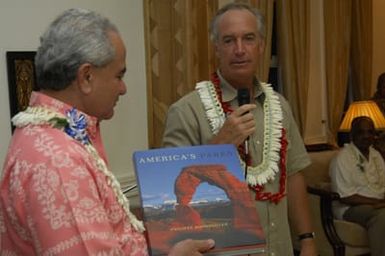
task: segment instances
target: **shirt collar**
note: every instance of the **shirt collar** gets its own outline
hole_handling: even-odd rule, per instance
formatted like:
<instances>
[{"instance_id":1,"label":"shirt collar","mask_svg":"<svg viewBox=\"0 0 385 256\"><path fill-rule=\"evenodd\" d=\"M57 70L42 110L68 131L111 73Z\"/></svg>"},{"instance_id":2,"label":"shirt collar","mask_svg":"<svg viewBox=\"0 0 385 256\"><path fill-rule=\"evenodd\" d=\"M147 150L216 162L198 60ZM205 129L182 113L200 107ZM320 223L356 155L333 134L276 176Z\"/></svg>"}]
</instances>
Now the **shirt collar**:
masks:
<instances>
[{"instance_id":1,"label":"shirt collar","mask_svg":"<svg viewBox=\"0 0 385 256\"><path fill-rule=\"evenodd\" d=\"M59 100L42 93L35 91L33 91L31 95L29 106L41 106L46 108L51 109L56 112L60 113L66 116L67 111L73 108L74 107L70 105L63 102ZM99 122L97 118L89 115L79 110L76 110L80 113L84 115L87 121L87 132L90 137L95 137L97 132L99 128Z\"/></svg>"},{"instance_id":2,"label":"shirt collar","mask_svg":"<svg viewBox=\"0 0 385 256\"><path fill-rule=\"evenodd\" d=\"M217 70L217 73L220 80L220 84L222 92L222 99L224 102L228 102L232 101L237 98L237 90L228 82L224 79L220 72L220 70ZM256 77L255 79L254 77L255 92L254 99L256 99L260 97L263 93L259 82Z\"/></svg>"},{"instance_id":3,"label":"shirt collar","mask_svg":"<svg viewBox=\"0 0 385 256\"><path fill-rule=\"evenodd\" d=\"M347 144L346 145L350 146L357 155L361 155L363 158L363 159L367 160L357 146L352 142L351 142ZM372 144L369 148L369 158L368 156L369 160L373 154L372 155L372 150L373 152L374 148Z\"/></svg>"}]
</instances>

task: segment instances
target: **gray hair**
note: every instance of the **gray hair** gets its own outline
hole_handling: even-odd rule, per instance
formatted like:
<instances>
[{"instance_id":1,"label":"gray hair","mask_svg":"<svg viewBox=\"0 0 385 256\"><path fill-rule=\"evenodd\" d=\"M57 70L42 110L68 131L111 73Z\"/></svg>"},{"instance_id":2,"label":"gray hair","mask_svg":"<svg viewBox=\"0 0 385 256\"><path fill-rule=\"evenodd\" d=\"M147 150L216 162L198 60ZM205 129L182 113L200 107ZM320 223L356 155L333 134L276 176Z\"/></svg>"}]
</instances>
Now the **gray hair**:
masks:
<instances>
[{"instance_id":1,"label":"gray hair","mask_svg":"<svg viewBox=\"0 0 385 256\"><path fill-rule=\"evenodd\" d=\"M246 4L242 3L237 3L233 2L224 6L220 9L217 12L210 22L210 38L212 42L216 42L219 40L219 36L218 25L219 20L224 13L231 10L246 10L253 14L256 18L257 26L259 35L263 40L265 37L265 21L263 16L261 12L257 9L253 8Z\"/></svg>"},{"instance_id":2,"label":"gray hair","mask_svg":"<svg viewBox=\"0 0 385 256\"><path fill-rule=\"evenodd\" d=\"M39 88L43 89L62 90L69 86L76 78L78 68L85 63L89 63L97 67L102 67L112 61L115 55L115 51L108 36L109 31L118 33L117 27L106 18L92 11L77 8L67 10L54 20L40 39L40 46L35 57L35 62L37 81Z\"/></svg>"}]
</instances>

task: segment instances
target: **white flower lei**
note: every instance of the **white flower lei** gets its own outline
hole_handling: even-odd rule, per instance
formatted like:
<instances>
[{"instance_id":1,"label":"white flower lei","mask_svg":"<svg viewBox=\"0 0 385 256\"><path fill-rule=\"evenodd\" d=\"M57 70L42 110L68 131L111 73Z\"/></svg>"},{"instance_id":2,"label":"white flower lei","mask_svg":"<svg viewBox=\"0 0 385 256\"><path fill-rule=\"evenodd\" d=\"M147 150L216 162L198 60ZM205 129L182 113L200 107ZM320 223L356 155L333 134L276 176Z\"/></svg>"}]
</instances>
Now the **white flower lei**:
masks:
<instances>
[{"instance_id":1,"label":"white flower lei","mask_svg":"<svg viewBox=\"0 0 385 256\"><path fill-rule=\"evenodd\" d=\"M282 125L283 116L279 97L274 92L271 86L265 83L261 83L261 88L265 95L265 100L263 104L264 116L264 137L262 162L256 166L249 166L246 180L252 186L265 184L270 180L274 180L275 174L279 172L280 151L281 147ZM226 118L217 94L214 85L211 81L204 81L197 83L195 88L197 91L204 106L206 112L206 116L209 122L213 134L217 134L224 123ZM241 163L244 169L246 164L242 159Z\"/></svg>"},{"instance_id":2,"label":"white flower lei","mask_svg":"<svg viewBox=\"0 0 385 256\"><path fill-rule=\"evenodd\" d=\"M112 188L119 203L121 205L134 229L142 233L145 229L142 222L138 220L134 214L132 214L129 208L129 201L126 197L122 192L120 185L116 178L108 169L105 162L99 155L97 151L91 143L82 143L86 149L91 155L96 162L99 171L105 175L107 179L107 184ZM22 127L30 124L33 125L39 125L48 124L55 127L58 123L58 121L63 121L69 123L70 121L65 115L43 107L29 107L24 111L19 113L11 119L13 123L16 127Z\"/></svg>"}]
</instances>

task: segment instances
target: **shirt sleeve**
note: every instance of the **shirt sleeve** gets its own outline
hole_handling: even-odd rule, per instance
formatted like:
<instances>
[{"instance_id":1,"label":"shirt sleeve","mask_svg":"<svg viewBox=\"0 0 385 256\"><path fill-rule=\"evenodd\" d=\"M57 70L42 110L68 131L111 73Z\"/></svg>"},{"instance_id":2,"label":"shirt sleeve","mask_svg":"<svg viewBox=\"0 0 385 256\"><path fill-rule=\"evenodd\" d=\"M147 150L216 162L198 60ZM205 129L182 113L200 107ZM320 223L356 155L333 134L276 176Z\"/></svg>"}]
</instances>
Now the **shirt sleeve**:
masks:
<instances>
[{"instance_id":1,"label":"shirt sleeve","mask_svg":"<svg viewBox=\"0 0 385 256\"><path fill-rule=\"evenodd\" d=\"M194 91L185 96L178 101L171 105L168 111L165 126L165 130L163 136L163 146L168 147L187 146L208 144L213 135L207 120L203 106L196 91Z\"/></svg>"},{"instance_id":2,"label":"shirt sleeve","mask_svg":"<svg viewBox=\"0 0 385 256\"><path fill-rule=\"evenodd\" d=\"M197 134L193 131L197 131L197 128L193 128L194 126L194 119L187 117L192 115L191 111L186 112L186 107L184 112L178 105L171 105L167 115L165 129L163 137L163 146L166 147L189 146L198 144Z\"/></svg>"},{"instance_id":3,"label":"shirt sleeve","mask_svg":"<svg viewBox=\"0 0 385 256\"><path fill-rule=\"evenodd\" d=\"M297 125L293 116L290 106L286 100L280 95L284 117L284 128L286 128L287 134L288 145L287 154L287 170L290 175L302 170L311 164L310 158L307 152L302 138Z\"/></svg>"},{"instance_id":4,"label":"shirt sleeve","mask_svg":"<svg viewBox=\"0 0 385 256\"><path fill-rule=\"evenodd\" d=\"M354 162L349 157L343 149L336 157L332 159L330 166L330 173L332 190L337 193L342 197L347 197L357 193L354 184L354 179L352 176L352 170L355 170L356 168L352 163Z\"/></svg>"}]
</instances>

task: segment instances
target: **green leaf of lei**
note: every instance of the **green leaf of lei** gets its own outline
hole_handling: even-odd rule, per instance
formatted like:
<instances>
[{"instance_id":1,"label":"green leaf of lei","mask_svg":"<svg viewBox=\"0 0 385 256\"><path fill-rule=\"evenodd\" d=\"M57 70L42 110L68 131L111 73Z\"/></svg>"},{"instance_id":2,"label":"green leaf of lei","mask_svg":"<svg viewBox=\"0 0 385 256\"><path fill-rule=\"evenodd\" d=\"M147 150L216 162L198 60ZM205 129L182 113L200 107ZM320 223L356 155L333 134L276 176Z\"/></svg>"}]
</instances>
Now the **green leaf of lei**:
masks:
<instances>
[{"instance_id":1,"label":"green leaf of lei","mask_svg":"<svg viewBox=\"0 0 385 256\"><path fill-rule=\"evenodd\" d=\"M64 118L54 117L49 120L50 123L52 123L53 127L58 129L63 128L68 125L68 120Z\"/></svg>"}]
</instances>

